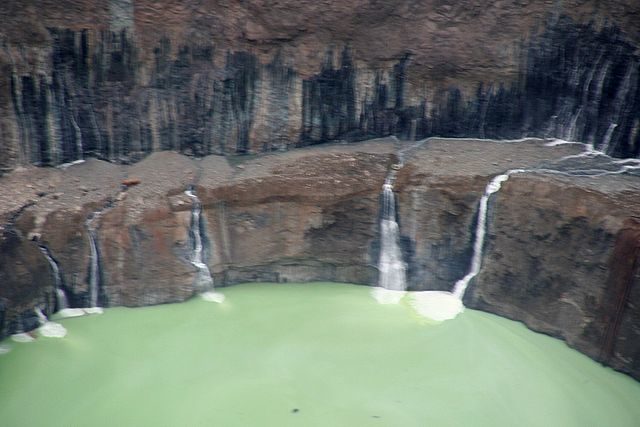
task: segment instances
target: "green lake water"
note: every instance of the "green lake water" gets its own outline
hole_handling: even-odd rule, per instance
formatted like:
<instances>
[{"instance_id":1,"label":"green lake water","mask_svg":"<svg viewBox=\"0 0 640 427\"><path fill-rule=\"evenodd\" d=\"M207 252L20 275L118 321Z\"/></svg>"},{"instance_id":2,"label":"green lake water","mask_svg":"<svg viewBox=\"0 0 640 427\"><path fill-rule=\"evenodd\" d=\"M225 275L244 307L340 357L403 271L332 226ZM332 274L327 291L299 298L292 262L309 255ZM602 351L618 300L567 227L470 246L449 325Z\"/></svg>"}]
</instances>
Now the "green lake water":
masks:
<instances>
[{"instance_id":1,"label":"green lake water","mask_svg":"<svg viewBox=\"0 0 640 427\"><path fill-rule=\"evenodd\" d=\"M226 301L218 305L195 299L185 303L132 309L112 308L102 315L60 320L69 331L65 339L41 338L30 344L11 343L13 351L0 357L0 426L489 426L640 426L640 383L603 367L552 338L529 331L523 325L482 312L467 310L455 319L437 324L420 319L407 304L379 305L370 296L368 287L324 283L320 284L248 284L223 289Z\"/></svg>"}]
</instances>

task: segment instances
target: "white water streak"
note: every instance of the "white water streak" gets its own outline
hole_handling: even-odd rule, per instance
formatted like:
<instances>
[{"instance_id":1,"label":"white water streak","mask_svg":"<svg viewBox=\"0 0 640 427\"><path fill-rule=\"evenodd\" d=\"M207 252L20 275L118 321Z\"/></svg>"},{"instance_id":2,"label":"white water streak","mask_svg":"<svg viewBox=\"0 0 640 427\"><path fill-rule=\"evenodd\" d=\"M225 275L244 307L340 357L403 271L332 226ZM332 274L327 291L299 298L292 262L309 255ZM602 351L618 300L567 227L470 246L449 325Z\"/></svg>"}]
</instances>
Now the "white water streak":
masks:
<instances>
[{"instance_id":1,"label":"white water streak","mask_svg":"<svg viewBox=\"0 0 640 427\"><path fill-rule=\"evenodd\" d=\"M55 285L56 297L56 301L58 310L68 309L68 301L65 293L61 286L62 282L60 271L57 263L51 255L49 250L44 246L39 246L41 251L47 260L53 272Z\"/></svg>"},{"instance_id":2,"label":"white water streak","mask_svg":"<svg viewBox=\"0 0 640 427\"><path fill-rule=\"evenodd\" d=\"M566 133L566 138L570 141L575 141L576 139L577 127L577 122L582 111L582 107L578 109L578 110L574 115L571 121L567 132Z\"/></svg>"},{"instance_id":3,"label":"white water streak","mask_svg":"<svg viewBox=\"0 0 640 427\"><path fill-rule=\"evenodd\" d=\"M83 160L84 156L83 154L83 150L82 135L81 130L76 121L72 112L69 114L71 122L74 128L75 134L76 150L78 153L78 159L76 160Z\"/></svg>"},{"instance_id":4,"label":"white water streak","mask_svg":"<svg viewBox=\"0 0 640 427\"><path fill-rule=\"evenodd\" d=\"M600 150L603 154L607 154L608 156L609 151L610 143L613 133L618 125L616 124L618 123L611 123L605 134L603 141L603 143Z\"/></svg>"},{"instance_id":5,"label":"white water streak","mask_svg":"<svg viewBox=\"0 0 640 427\"><path fill-rule=\"evenodd\" d=\"M221 303L220 302L224 301L224 295L219 293L213 292L214 282L209 269L203 258L203 246L201 232L201 218L202 206L200 200L192 190L188 190L184 193L193 200L193 207L191 213L191 230L194 240L194 244L191 262L198 271L196 286L202 291L201 296L205 301Z\"/></svg>"},{"instance_id":6,"label":"white water streak","mask_svg":"<svg viewBox=\"0 0 640 427\"><path fill-rule=\"evenodd\" d=\"M70 162L61 164L56 167L59 169L60 169L64 170L72 166L84 163L85 161L84 159L81 159Z\"/></svg>"},{"instance_id":7,"label":"white water streak","mask_svg":"<svg viewBox=\"0 0 640 427\"><path fill-rule=\"evenodd\" d=\"M39 322L41 326L45 324L48 320L46 316L39 307L36 307L34 310L36 314L38 317Z\"/></svg>"},{"instance_id":8,"label":"white water streak","mask_svg":"<svg viewBox=\"0 0 640 427\"><path fill-rule=\"evenodd\" d=\"M478 221L475 234L471 267L468 273L461 279L457 281L452 292L457 298L462 299L470 281L479 273L481 265L486 231L487 210L489 198L501 188L502 183L508 180L512 174L521 173L526 171L522 169L514 169L493 178L486 187L480 202L478 214Z\"/></svg>"},{"instance_id":9,"label":"white water streak","mask_svg":"<svg viewBox=\"0 0 640 427\"><path fill-rule=\"evenodd\" d=\"M89 281L90 307L97 307L98 305L99 270L99 265L98 254L94 231L88 223L87 227L90 244L90 266Z\"/></svg>"},{"instance_id":10,"label":"white water streak","mask_svg":"<svg viewBox=\"0 0 640 427\"><path fill-rule=\"evenodd\" d=\"M379 271L379 286L388 290L403 291L406 289L406 266L403 260L399 242L399 227L396 220L395 199L391 182L393 178L390 176L383 186L382 201L382 213L380 223L381 236L380 239L381 244L378 267Z\"/></svg>"}]
</instances>

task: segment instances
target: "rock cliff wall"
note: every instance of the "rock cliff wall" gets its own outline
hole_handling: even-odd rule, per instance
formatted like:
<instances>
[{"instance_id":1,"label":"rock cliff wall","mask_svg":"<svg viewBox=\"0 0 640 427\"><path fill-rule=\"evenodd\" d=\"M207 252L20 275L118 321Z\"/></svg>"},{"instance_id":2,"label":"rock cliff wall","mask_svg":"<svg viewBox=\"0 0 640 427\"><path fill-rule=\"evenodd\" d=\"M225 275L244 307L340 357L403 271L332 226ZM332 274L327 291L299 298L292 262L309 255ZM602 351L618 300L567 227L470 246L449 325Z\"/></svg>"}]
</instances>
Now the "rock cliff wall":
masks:
<instances>
[{"instance_id":1,"label":"rock cliff wall","mask_svg":"<svg viewBox=\"0 0 640 427\"><path fill-rule=\"evenodd\" d=\"M494 201L483 267L466 300L469 305L525 322L531 328L563 338L573 347L594 358L637 376L637 359L640 353L628 343L638 341L638 327L630 327L638 301L635 293L638 256L636 192L626 185L627 177L609 177L607 186L571 183L542 176L517 176L508 181Z\"/></svg>"},{"instance_id":2,"label":"rock cliff wall","mask_svg":"<svg viewBox=\"0 0 640 427\"><path fill-rule=\"evenodd\" d=\"M192 185L202 204L204 258L218 287L246 281L343 281L372 285L377 284L380 191L390 167L402 157L404 162L395 182L403 257L406 261L410 290L449 289L469 270L480 197L491 178L512 169L528 170L512 176L490 200L482 268L465 296L465 304L525 322L530 328L562 338L575 348L624 372L639 378L638 259L640 244L638 232L640 178L637 169L618 174L626 165L601 155L584 156L584 147L575 143L550 147L540 140L506 142L431 139L417 143L390 139L307 148L263 156L235 158L232 163L220 155L196 159L173 152L154 153L135 165L123 166L93 159L66 169L24 167L0 178L2 193L2 239L0 243L0 335L31 329L37 324L34 306L42 307L47 314L55 310L55 283L51 269L37 245L45 245L60 267L63 289L74 307L88 307L91 257L86 220L92 217L100 260L99 304L137 306L185 300L197 293L197 270L191 263L191 212L193 200L183 192Z\"/></svg>"},{"instance_id":3,"label":"rock cliff wall","mask_svg":"<svg viewBox=\"0 0 640 427\"><path fill-rule=\"evenodd\" d=\"M430 135L505 138L552 136L591 143L617 156L636 157L640 152L640 71L637 50L640 39L640 6L634 1L565 0L553 3L521 0L450 2L438 0L414 1L230 1L224 0L178 1L114 0L103 2L88 0L40 1L6 0L0 6L0 19L5 23L0 30L0 168L5 171L27 164L55 165L91 156L119 162L134 162L155 151L171 150L197 155L263 152L336 140L354 140L390 135L416 140Z\"/></svg>"}]
</instances>

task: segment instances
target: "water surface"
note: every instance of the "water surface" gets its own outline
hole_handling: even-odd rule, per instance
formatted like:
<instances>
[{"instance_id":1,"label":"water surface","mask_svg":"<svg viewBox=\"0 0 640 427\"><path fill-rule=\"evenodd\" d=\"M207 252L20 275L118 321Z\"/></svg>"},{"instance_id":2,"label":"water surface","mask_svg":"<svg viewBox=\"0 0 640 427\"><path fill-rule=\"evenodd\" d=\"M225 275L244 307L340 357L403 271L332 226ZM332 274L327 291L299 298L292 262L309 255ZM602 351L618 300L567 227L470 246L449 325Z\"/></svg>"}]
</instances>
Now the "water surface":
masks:
<instances>
[{"instance_id":1,"label":"water surface","mask_svg":"<svg viewBox=\"0 0 640 427\"><path fill-rule=\"evenodd\" d=\"M423 320L407 304L379 305L371 298L367 287L325 283L321 284L251 284L222 289L227 298L221 305L194 299L186 303L133 309L121 308L107 309L104 315L60 320L69 331L65 339L41 338L31 344L12 344L14 350L0 357L0 425L5 426L391 426L637 426L640 419L640 383L596 363L557 340L527 330L521 324L469 309L453 320L437 324Z\"/></svg>"}]
</instances>

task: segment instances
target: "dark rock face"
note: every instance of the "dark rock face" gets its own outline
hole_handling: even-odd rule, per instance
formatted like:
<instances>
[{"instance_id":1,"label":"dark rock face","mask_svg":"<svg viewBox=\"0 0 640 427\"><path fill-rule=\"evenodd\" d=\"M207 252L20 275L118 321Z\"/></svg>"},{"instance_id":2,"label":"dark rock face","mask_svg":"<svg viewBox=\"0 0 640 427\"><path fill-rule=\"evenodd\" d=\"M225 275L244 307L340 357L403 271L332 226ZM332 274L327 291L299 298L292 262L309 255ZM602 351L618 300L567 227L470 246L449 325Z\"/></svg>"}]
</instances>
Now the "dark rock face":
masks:
<instances>
[{"instance_id":1,"label":"dark rock face","mask_svg":"<svg viewBox=\"0 0 640 427\"><path fill-rule=\"evenodd\" d=\"M46 312L53 312L55 307L55 297L52 292L53 280L48 269L48 265L39 252L37 247L26 239L20 232L14 229L4 230L0 243L0 279L3 284L0 288L0 334L5 337L8 333L29 331L39 326L38 320L33 308L40 307Z\"/></svg>"},{"instance_id":2,"label":"dark rock face","mask_svg":"<svg viewBox=\"0 0 640 427\"><path fill-rule=\"evenodd\" d=\"M603 306L605 315L603 321L605 328L602 346L600 350L599 359L610 362L614 355L616 340L620 335L620 326L626 313L628 303L638 270L638 262L640 255L640 225L636 219L628 219L617 235L613 253L609 262L609 275L607 279L607 294Z\"/></svg>"},{"instance_id":3,"label":"dark rock face","mask_svg":"<svg viewBox=\"0 0 640 427\"><path fill-rule=\"evenodd\" d=\"M334 3L313 28L300 17L317 12L309 2L284 2L277 7L256 2L229 5L220 0L206 8L188 2L179 10L143 2L94 5L70 1L39 6L38 25L28 34L20 26L35 20L23 2L9 1L0 8L0 15L7 19L0 86L0 136L3 141L0 166L4 171L26 164L56 165L89 156L122 162L136 161L154 151L173 150L195 155L253 153L338 140L355 140L391 135L407 139L437 136L508 138L552 136L588 142L620 157L636 157L640 152L640 63L636 53L640 31L632 17L640 13L636 4L617 3L603 12L597 2L565 2L564 7L515 2L490 7L474 1L451 5L395 1L387 5Z\"/></svg>"},{"instance_id":4,"label":"dark rock face","mask_svg":"<svg viewBox=\"0 0 640 427\"><path fill-rule=\"evenodd\" d=\"M616 310L611 327L607 329L606 342L613 342L613 346L608 347L602 355L603 362L609 364L616 369L629 373L637 378L639 377L640 367L639 359L640 355L637 346L640 338L638 324L640 320L640 312L638 308L640 304L640 278L637 267L637 235L634 230L634 238L635 242L632 247L635 248L636 257L634 266L620 269L625 272L633 271L633 275L629 278L629 282L625 282L628 276L624 274L621 281L625 293L618 294ZM618 262L626 259L633 258L633 250L631 254L627 254L623 257L618 258Z\"/></svg>"},{"instance_id":5,"label":"dark rock face","mask_svg":"<svg viewBox=\"0 0 640 427\"><path fill-rule=\"evenodd\" d=\"M638 207L631 199L632 192L614 190L604 198L596 189L556 181L541 177L513 177L495 198L490 210L491 218L482 269L465 300L468 305L522 321L533 329L563 338L573 347L597 359L638 377L637 368L629 362L637 355L628 342L635 340L636 332L626 324L626 329L620 326L628 321L635 303L631 296L637 271L637 222L630 216L636 214ZM624 178L610 178L623 188ZM562 194L561 198L553 195Z\"/></svg>"}]
</instances>

